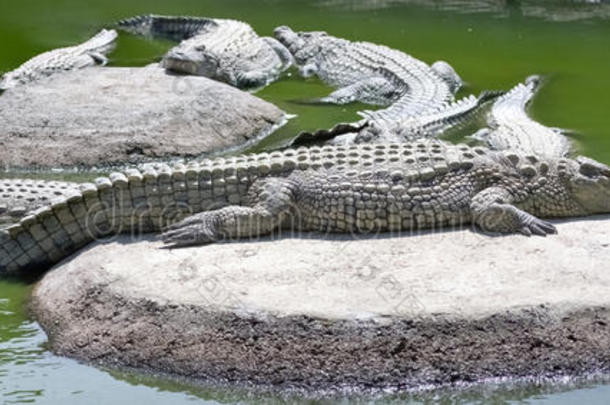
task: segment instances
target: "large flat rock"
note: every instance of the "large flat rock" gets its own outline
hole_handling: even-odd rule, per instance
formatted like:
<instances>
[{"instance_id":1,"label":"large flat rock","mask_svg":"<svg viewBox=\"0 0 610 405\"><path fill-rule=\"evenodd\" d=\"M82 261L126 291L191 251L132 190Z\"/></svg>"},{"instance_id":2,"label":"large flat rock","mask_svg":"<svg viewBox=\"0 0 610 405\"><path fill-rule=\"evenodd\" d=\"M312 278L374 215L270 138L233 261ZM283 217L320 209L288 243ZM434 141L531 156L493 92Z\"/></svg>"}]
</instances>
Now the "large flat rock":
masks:
<instances>
[{"instance_id":1,"label":"large flat rock","mask_svg":"<svg viewBox=\"0 0 610 405\"><path fill-rule=\"evenodd\" d=\"M194 157L239 146L269 132L284 120L285 114L274 106L250 94L207 78L170 75L156 65L144 68L90 68L57 75L33 84L9 90L0 96L0 167L29 167L94 166L98 165L135 163L148 160L181 157Z\"/></svg>"},{"instance_id":2,"label":"large flat rock","mask_svg":"<svg viewBox=\"0 0 610 405\"><path fill-rule=\"evenodd\" d=\"M560 234L546 238L517 236L491 237L470 230L423 232L408 236L351 237L343 235L280 235L255 241L242 241L176 250L163 249L156 237L136 240L125 237L110 241L101 241L47 273L33 293L32 309L49 335L52 349L61 354L106 365L133 367L200 379L307 389L383 388L408 389L424 384L449 384L501 377L548 377L610 371L610 216L556 223Z\"/></svg>"}]
</instances>

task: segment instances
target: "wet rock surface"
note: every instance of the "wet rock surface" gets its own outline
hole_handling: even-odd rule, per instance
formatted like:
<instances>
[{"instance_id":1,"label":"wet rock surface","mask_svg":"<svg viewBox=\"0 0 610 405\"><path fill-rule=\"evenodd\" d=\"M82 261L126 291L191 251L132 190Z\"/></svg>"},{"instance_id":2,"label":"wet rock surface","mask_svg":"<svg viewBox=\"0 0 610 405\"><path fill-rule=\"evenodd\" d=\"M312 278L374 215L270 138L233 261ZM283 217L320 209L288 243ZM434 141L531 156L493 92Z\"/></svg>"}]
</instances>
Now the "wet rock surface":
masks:
<instances>
[{"instance_id":1,"label":"wet rock surface","mask_svg":"<svg viewBox=\"0 0 610 405\"><path fill-rule=\"evenodd\" d=\"M33 84L4 92L0 97L0 167L34 168L118 165L154 160L197 156L238 147L268 133L283 122L285 114L274 106L252 95L216 81L201 77L169 75L156 65L143 68L90 68L54 76Z\"/></svg>"},{"instance_id":2,"label":"wet rock surface","mask_svg":"<svg viewBox=\"0 0 610 405\"><path fill-rule=\"evenodd\" d=\"M557 223L559 235L543 238L515 236L491 237L468 231L424 232L409 236L354 237L312 234L274 237L176 250L163 249L157 238L103 240L49 272L33 292L32 309L49 336L51 348L57 353L97 364L135 368L201 380L304 390L342 390L411 389L424 384L460 384L501 377L540 378L610 371L610 217Z\"/></svg>"}]
</instances>

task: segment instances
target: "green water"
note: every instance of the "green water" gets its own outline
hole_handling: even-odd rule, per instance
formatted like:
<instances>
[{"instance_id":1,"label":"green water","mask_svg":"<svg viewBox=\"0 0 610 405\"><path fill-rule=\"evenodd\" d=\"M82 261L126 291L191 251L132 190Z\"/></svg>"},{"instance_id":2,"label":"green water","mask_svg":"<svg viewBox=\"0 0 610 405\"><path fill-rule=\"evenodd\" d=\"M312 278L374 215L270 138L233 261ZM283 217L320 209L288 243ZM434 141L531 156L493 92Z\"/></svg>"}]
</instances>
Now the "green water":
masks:
<instances>
[{"instance_id":1,"label":"green water","mask_svg":"<svg viewBox=\"0 0 610 405\"><path fill-rule=\"evenodd\" d=\"M403 50L427 62L448 60L468 83L462 94L477 93L485 89L506 89L533 73L545 75L546 84L532 106L531 114L546 125L570 129L581 152L610 164L610 136L607 132L610 85L610 22L602 18L585 18L567 22L553 22L548 20L565 19L566 2L539 1L550 10L536 13L542 17L529 17L537 8L524 12L526 2L508 1L509 6L490 12L473 13L481 4L464 1L446 11L441 2L428 2L428 6L406 1L279 1L150 0L143 2L132 0L89 1L65 0L0 0L0 71L12 69L37 53L82 41L104 26L120 18L143 13L184 14L241 19L251 23L259 33L269 35L274 27L283 24L302 30L325 30L337 36L381 43ZM14 282L0 282L0 400L4 403L190 403L203 401L207 403L276 403L297 401L248 394L237 391L197 387L150 376L102 371L54 356L45 349L45 334L29 319L25 306L30 286ZM562 384L528 384L512 387L489 385L462 392L434 392L406 398L386 399L380 402L401 403L406 401L499 403L568 404L572 403L603 404L610 402L610 384L601 382ZM331 127L335 122L355 120L358 105L336 107L304 105L294 101L326 95L330 89L315 80L302 80L292 73L257 94L298 117L256 147L264 149L280 145L301 130ZM122 35L110 64L118 66L141 66L159 59L171 44ZM573 17L610 15L608 4L592 11L591 6L574 7ZM562 19L554 12L562 9ZM58 177L81 178L63 174ZM487 5L503 2L485 1Z\"/></svg>"}]
</instances>

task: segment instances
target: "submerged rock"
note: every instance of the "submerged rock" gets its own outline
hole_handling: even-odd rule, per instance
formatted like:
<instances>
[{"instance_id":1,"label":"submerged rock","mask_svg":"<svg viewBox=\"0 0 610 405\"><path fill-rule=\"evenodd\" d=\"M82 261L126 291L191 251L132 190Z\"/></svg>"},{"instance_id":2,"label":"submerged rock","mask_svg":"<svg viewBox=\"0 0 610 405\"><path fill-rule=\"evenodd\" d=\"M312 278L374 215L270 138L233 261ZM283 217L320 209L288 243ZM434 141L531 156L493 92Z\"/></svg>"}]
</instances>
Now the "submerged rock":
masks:
<instances>
[{"instance_id":1,"label":"submerged rock","mask_svg":"<svg viewBox=\"0 0 610 405\"><path fill-rule=\"evenodd\" d=\"M425 384L455 384L499 377L548 377L610 371L610 216L595 219L558 223L559 235L546 238L529 238L521 236L491 237L469 231L423 232L412 236L351 238L346 236L316 234L227 243L177 250L161 249L162 244L154 238L132 240L127 237L100 242L48 273L34 290L32 305L35 315L49 335L51 347L56 353L104 365L130 367L198 379L306 390L383 389L410 389Z\"/></svg>"},{"instance_id":2,"label":"submerged rock","mask_svg":"<svg viewBox=\"0 0 610 405\"><path fill-rule=\"evenodd\" d=\"M284 121L286 115L274 106L252 95L229 86L206 78L168 75L159 67L151 66L146 68L92 68L70 72L5 92L0 98L0 166L5 167L57 167L113 165L128 164L157 159L197 156L240 146L260 136L267 134Z\"/></svg>"}]
</instances>

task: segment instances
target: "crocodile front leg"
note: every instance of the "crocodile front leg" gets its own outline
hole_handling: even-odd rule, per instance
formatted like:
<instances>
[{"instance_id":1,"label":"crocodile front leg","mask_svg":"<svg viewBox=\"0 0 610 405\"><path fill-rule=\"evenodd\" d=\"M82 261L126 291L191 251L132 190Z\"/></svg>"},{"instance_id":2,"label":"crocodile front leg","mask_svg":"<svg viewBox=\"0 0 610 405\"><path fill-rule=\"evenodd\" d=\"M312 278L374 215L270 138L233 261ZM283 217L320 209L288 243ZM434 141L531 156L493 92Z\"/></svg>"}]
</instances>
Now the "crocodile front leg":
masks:
<instances>
[{"instance_id":1,"label":"crocodile front leg","mask_svg":"<svg viewBox=\"0 0 610 405\"><path fill-rule=\"evenodd\" d=\"M103 53L97 52L89 52L87 55L98 65L102 66L106 66L108 64L109 60Z\"/></svg>"},{"instance_id":2,"label":"crocodile front leg","mask_svg":"<svg viewBox=\"0 0 610 405\"><path fill-rule=\"evenodd\" d=\"M220 209L201 213L187 218L183 221L169 228L162 236L163 242L176 247L211 243L223 239L251 237L269 234L281 224L285 215L289 212L293 205L294 199L292 184L287 179L268 178L257 182L252 186L249 192L250 207L238 206L230 206Z\"/></svg>"},{"instance_id":3,"label":"crocodile front leg","mask_svg":"<svg viewBox=\"0 0 610 405\"><path fill-rule=\"evenodd\" d=\"M472 199L471 206L472 215L474 223L480 227L484 232L515 233L521 233L528 236L534 234L542 236L553 234L557 232L556 228L550 223L542 220L512 205L512 196L507 190L499 187L491 187L480 192Z\"/></svg>"}]
</instances>

